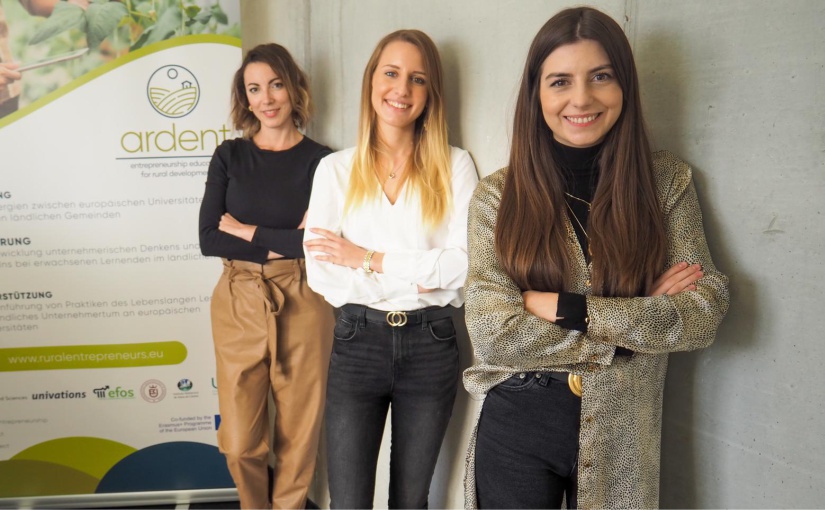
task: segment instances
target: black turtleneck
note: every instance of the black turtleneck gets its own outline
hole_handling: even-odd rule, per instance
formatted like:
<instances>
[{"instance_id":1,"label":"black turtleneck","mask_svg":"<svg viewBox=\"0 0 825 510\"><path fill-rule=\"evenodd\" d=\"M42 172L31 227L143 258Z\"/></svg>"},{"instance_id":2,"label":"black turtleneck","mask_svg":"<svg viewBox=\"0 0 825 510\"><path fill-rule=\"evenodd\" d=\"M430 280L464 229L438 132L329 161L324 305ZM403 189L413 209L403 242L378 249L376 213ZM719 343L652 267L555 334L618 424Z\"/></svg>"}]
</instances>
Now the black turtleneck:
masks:
<instances>
[{"instance_id":1,"label":"black turtleneck","mask_svg":"<svg viewBox=\"0 0 825 510\"><path fill-rule=\"evenodd\" d=\"M590 263L589 244L586 232L590 209L589 204L592 200L599 177L598 157L601 145L584 148L575 148L564 145L553 139L553 146L565 176L566 181L565 192L566 210L586 261ZM558 297L557 316L565 318L556 320L556 324L562 327L587 332L587 308L585 295L563 292Z\"/></svg>"},{"instance_id":2,"label":"black turtleneck","mask_svg":"<svg viewBox=\"0 0 825 510\"><path fill-rule=\"evenodd\" d=\"M586 229L590 210L588 203L592 203L592 198L598 181L599 171L597 160L601 145L584 148L575 148L563 145L553 139L553 145L565 175L566 180L565 199L570 208L566 208L586 261L590 261L588 250L588 239L583 228Z\"/></svg>"},{"instance_id":3,"label":"black turtleneck","mask_svg":"<svg viewBox=\"0 0 825 510\"><path fill-rule=\"evenodd\" d=\"M599 177L598 156L602 145L585 148L575 148L563 145L554 139L553 144L566 177L566 193L576 198L565 195L566 200L570 207L567 211L576 234L586 261L591 262L588 250L589 241L585 231L589 217L590 207L582 201L591 203ZM557 316L565 318L556 321L557 326L587 332L587 308L586 297L580 294L563 292L558 295ZM633 351L617 346L615 355L626 356L632 355Z\"/></svg>"}]
</instances>

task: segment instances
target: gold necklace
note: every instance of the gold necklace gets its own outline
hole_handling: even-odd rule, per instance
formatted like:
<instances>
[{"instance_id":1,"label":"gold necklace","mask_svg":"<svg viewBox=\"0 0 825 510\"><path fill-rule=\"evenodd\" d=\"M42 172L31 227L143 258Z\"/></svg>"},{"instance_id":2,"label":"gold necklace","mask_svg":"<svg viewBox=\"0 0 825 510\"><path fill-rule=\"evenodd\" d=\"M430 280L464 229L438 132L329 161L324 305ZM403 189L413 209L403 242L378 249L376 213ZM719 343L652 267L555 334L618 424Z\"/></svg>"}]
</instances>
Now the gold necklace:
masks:
<instances>
[{"instance_id":1,"label":"gold necklace","mask_svg":"<svg viewBox=\"0 0 825 510\"><path fill-rule=\"evenodd\" d=\"M564 192L565 195L578 201L587 205L588 211L588 213L591 209L591 203L566 192Z\"/></svg>"},{"instance_id":2,"label":"gold necklace","mask_svg":"<svg viewBox=\"0 0 825 510\"><path fill-rule=\"evenodd\" d=\"M381 185L382 187L386 185L388 180L389 181L396 178L398 174L396 174L399 168L407 162L406 158L405 160L403 160L392 168L387 176L387 177Z\"/></svg>"},{"instance_id":3,"label":"gold necklace","mask_svg":"<svg viewBox=\"0 0 825 510\"><path fill-rule=\"evenodd\" d=\"M588 246L587 247L588 254L592 259L592 253L590 240L586 230L575 213L570 205L565 200L565 204L583 233L587 241Z\"/></svg>"}]
</instances>

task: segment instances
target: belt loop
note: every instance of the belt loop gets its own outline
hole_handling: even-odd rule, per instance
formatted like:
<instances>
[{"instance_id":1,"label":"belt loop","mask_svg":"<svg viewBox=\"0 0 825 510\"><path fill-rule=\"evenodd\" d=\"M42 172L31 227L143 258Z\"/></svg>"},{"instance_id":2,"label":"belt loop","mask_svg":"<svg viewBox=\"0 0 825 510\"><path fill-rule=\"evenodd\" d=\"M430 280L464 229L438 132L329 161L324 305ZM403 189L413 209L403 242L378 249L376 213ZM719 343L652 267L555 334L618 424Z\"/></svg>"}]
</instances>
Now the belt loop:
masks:
<instances>
[{"instance_id":1,"label":"belt loop","mask_svg":"<svg viewBox=\"0 0 825 510\"><path fill-rule=\"evenodd\" d=\"M366 306L362 306L360 310L360 319L361 325L364 329L367 325L367 323L366 316L367 308Z\"/></svg>"},{"instance_id":2,"label":"belt loop","mask_svg":"<svg viewBox=\"0 0 825 510\"><path fill-rule=\"evenodd\" d=\"M426 309L422 309L418 311L419 317L421 323L421 327L422 331L426 331L428 324L427 311Z\"/></svg>"}]
</instances>

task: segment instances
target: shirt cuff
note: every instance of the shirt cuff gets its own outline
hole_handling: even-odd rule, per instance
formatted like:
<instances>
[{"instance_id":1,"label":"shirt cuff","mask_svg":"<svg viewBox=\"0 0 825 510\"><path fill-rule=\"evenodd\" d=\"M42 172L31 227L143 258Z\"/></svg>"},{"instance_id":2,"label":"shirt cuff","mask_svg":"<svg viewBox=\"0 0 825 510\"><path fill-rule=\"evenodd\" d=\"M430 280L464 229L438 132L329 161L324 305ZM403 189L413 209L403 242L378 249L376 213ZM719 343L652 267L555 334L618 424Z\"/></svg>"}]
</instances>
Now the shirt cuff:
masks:
<instances>
[{"instance_id":1,"label":"shirt cuff","mask_svg":"<svg viewBox=\"0 0 825 510\"><path fill-rule=\"evenodd\" d=\"M586 334L588 327L589 319L587 315L587 306L586 297L581 294L564 292L559 293L556 316L564 318L555 320L556 325L568 329L580 331Z\"/></svg>"}]
</instances>

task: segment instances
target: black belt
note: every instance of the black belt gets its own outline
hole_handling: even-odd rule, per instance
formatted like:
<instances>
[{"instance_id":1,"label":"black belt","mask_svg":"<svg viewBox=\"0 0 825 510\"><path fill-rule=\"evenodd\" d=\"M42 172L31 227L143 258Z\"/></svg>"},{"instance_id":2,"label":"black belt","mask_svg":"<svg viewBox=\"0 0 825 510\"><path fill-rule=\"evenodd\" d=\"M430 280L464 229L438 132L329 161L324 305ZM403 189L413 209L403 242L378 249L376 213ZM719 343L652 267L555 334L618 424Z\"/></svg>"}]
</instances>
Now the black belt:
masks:
<instances>
[{"instance_id":1,"label":"black belt","mask_svg":"<svg viewBox=\"0 0 825 510\"><path fill-rule=\"evenodd\" d=\"M552 371L550 372L544 372L552 379L567 383L572 393L578 397L582 396L581 376L576 375L568 372L558 372ZM621 347L616 347L615 356L632 356L634 351ZM538 372L534 375L540 378L542 373ZM524 372L522 375L526 375Z\"/></svg>"},{"instance_id":2,"label":"black belt","mask_svg":"<svg viewBox=\"0 0 825 510\"><path fill-rule=\"evenodd\" d=\"M346 304L341 307L342 311L350 315L358 317L364 321L387 324L393 327L409 326L429 323L429 322L445 318L451 317L456 308L448 305L441 307L429 307L417 310L409 311L385 311L373 309L362 305L350 304Z\"/></svg>"}]
</instances>

